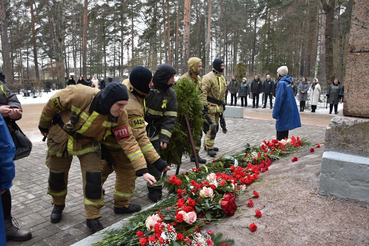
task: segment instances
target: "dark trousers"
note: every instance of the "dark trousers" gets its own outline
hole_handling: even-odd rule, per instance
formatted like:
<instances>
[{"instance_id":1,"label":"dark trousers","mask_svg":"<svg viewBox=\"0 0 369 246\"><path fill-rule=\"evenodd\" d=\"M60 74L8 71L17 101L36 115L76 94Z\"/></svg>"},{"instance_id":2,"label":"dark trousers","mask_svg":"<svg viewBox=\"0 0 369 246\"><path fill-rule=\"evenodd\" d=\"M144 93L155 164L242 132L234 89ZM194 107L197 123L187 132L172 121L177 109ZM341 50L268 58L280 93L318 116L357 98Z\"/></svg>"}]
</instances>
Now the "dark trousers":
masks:
<instances>
[{"instance_id":1,"label":"dark trousers","mask_svg":"<svg viewBox=\"0 0 369 246\"><path fill-rule=\"evenodd\" d=\"M269 97L270 104L270 108L274 107L273 106L272 101L272 96L274 95L270 94L265 94L264 106L263 107L265 108Z\"/></svg>"},{"instance_id":2,"label":"dark trousers","mask_svg":"<svg viewBox=\"0 0 369 246\"><path fill-rule=\"evenodd\" d=\"M311 105L312 111L310 112L315 112L315 111L317 107L317 105Z\"/></svg>"},{"instance_id":3,"label":"dark trousers","mask_svg":"<svg viewBox=\"0 0 369 246\"><path fill-rule=\"evenodd\" d=\"M161 178L161 174L163 174L158 170L157 170L155 166L149 163L147 163L148 170L149 174L153 175L157 180ZM153 146L159 155L160 155L160 143L159 139L157 140L155 140L151 142Z\"/></svg>"},{"instance_id":4,"label":"dark trousers","mask_svg":"<svg viewBox=\"0 0 369 246\"><path fill-rule=\"evenodd\" d=\"M305 107L305 101L300 101L300 112L303 112Z\"/></svg>"},{"instance_id":5,"label":"dark trousers","mask_svg":"<svg viewBox=\"0 0 369 246\"><path fill-rule=\"evenodd\" d=\"M6 190L1 196L2 203L3 209L4 220L5 219L10 219L11 217L11 195L10 190Z\"/></svg>"},{"instance_id":6,"label":"dark trousers","mask_svg":"<svg viewBox=\"0 0 369 246\"><path fill-rule=\"evenodd\" d=\"M246 96L242 96L240 97L241 101L241 106L243 106L247 107L247 97Z\"/></svg>"},{"instance_id":7,"label":"dark trousers","mask_svg":"<svg viewBox=\"0 0 369 246\"><path fill-rule=\"evenodd\" d=\"M257 93L253 93L253 107L256 107L257 108L259 104L259 94Z\"/></svg>"},{"instance_id":8,"label":"dark trousers","mask_svg":"<svg viewBox=\"0 0 369 246\"><path fill-rule=\"evenodd\" d=\"M332 111L334 105L334 110L335 114L337 114L338 106L338 104L330 104L330 107L329 114L333 113L332 112Z\"/></svg>"},{"instance_id":9,"label":"dark trousers","mask_svg":"<svg viewBox=\"0 0 369 246\"><path fill-rule=\"evenodd\" d=\"M289 131L277 131L277 135L276 133L277 137L277 141L278 139L279 141L283 139L288 138L288 135Z\"/></svg>"},{"instance_id":10,"label":"dark trousers","mask_svg":"<svg viewBox=\"0 0 369 246\"><path fill-rule=\"evenodd\" d=\"M234 105L236 106L237 104L237 98L236 93L234 94L231 93L231 104L229 105ZM234 104L233 103L233 98L234 100Z\"/></svg>"}]
</instances>

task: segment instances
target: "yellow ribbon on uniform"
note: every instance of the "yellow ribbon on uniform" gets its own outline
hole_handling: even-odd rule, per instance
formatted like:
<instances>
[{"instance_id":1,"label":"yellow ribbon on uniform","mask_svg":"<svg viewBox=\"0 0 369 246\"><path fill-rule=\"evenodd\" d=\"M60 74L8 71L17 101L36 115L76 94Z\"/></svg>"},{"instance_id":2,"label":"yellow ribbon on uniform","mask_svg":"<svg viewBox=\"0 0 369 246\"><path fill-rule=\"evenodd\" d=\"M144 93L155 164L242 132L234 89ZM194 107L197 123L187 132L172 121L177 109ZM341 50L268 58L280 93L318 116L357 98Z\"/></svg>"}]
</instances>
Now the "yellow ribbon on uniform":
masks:
<instances>
[{"instance_id":1,"label":"yellow ribbon on uniform","mask_svg":"<svg viewBox=\"0 0 369 246\"><path fill-rule=\"evenodd\" d=\"M163 104L162 104L161 108L166 108L167 106L167 100L163 100Z\"/></svg>"}]
</instances>

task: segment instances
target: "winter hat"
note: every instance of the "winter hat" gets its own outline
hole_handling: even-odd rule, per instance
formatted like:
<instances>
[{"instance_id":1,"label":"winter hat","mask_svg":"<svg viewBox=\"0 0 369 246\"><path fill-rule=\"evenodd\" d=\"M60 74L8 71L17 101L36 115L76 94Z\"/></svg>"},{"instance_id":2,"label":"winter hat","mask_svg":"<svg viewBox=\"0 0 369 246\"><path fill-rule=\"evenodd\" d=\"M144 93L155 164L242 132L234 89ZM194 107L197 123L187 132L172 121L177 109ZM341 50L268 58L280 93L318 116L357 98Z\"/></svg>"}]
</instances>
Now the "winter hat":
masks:
<instances>
[{"instance_id":1,"label":"winter hat","mask_svg":"<svg viewBox=\"0 0 369 246\"><path fill-rule=\"evenodd\" d=\"M149 83L150 83L152 79L152 75L151 71L146 68L142 66L137 66L131 71L130 76L129 78L130 82L136 91L147 94L150 92Z\"/></svg>"},{"instance_id":2,"label":"winter hat","mask_svg":"<svg viewBox=\"0 0 369 246\"><path fill-rule=\"evenodd\" d=\"M101 93L99 100L99 102L97 108L97 112L98 112L105 115L109 114L110 112L111 107L117 102L122 100L127 101L129 97L128 96L128 92L126 87L124 84L117 82L110 82L106 87Z\"/></svg>"},{"instance_id":3,"label":"winter hat","mask_svg":"<svg viewBox=\"0 0 369 246\"><path fill-rule=\"evenodd\" d=\"M213 68L217 71L221 73L222 73L224 69L221 68L221 64L224 63L221 59L215 59L213 62Z\"/></svg>"},{"instance_id":4,"label":"winter hat","mask_svg":"<svg viewBox=\"0 0 369 246\"><path fill-rule=\"evenodd\" d=\"M191 57L188 61L188 67L190 71L197 75L201 74L200 73L200 71L198 71L198 65L201 61L201 59L197 57Z\"/></svg>"},{"instance_id":5,"label":"winter hat","mask_svg":"<svg viewBox=\"0 0 369 246\"><path fill-rule=\"evenodd\" d=\"M314 79L316 82L317 84L319 82L317 78L314 78Z\"/></svg>"},{"instance_id":6,"label":"winter hat","mask_svg":"<svg viewBox=\"0 0 369 246\"><path fill-rule=\"evenodd\" d=\"M242 80L246 80L247 82L247 80L244 76Z\"/></svg>"},{"instance_id":7,"label":"winter hat","mask_svg":"<svg viewBox=\"0 0 369 246\"><path fill-rule=\"evenodd\" d=\"M160 89L165 90L172 86L167 84L168 80L175 74L176 74L176 71L174 67L168 64L162 64L157 67L157 68L153 78L153 82L156 89Z\"/></svg>"},{"instance_id":8,"label":"winter hat","mask_svg":"<svg viewBox=\"0 0 369 246\"><path fill-rule=\"evenodd\" d=\"M286 76L288 73L288 67L286 66L282 66L277 69L277 73L282 77Z\"/></svg>"}]
</instances>

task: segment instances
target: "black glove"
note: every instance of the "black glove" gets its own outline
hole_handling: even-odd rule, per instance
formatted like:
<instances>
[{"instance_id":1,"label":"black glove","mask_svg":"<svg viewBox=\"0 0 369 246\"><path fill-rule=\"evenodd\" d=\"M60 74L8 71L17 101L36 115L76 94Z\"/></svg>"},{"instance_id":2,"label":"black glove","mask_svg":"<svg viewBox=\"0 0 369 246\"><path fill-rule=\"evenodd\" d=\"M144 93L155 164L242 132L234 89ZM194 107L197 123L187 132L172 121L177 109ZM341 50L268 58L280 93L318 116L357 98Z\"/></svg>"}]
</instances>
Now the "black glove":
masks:
<instances>
[{"instance_id":1,"label":"black glove","mask_svg":"<svg viewBox=\"0 0 369 246\"><path fill-rule=\"evenodd\" d=\"M153 164L158 171L161 172L168 166L167 162L160 158L158 160L153 163Z\"/></svg>"},{"instance_id":2,"label":"black glove","mask_svg":"<svg viewBox=\"0 0 369 246\"><path fill-rule=\"evenodd\" d=\"M226 109L226 107L224 103L223 106L223 113Z\"/></svg>"},{"instance_id":3,"label":"black glove","mask_svg":"<svg viewBox=\"0 0 369 246\"><path fill-rule=\"evenodd\" d=\"M43 133L47 133L48 135L49 129L47 128L41 128L39 125L38 127L42 134Z\"/></svg>"},{"instance_id":4,"label":"black glove","mask_svg":"<svg viewBox=\"0 0 369 246\"><path fill-rule=\"evenodd\" d=\"M209 108L208 107L206 104L203 109L203 113L205 114L208 113Z\"/></svg>"}]
</instances>

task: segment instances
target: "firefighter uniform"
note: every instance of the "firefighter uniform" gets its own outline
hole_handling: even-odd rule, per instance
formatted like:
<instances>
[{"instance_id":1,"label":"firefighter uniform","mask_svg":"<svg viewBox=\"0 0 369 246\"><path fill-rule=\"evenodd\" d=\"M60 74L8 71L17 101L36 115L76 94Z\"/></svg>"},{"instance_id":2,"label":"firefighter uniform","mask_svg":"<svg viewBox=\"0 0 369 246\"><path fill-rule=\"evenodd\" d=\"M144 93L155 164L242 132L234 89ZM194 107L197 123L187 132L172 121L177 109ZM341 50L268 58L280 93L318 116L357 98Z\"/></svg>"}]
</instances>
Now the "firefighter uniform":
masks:
<instances>
[{"instance_id":1,"label":"firefighter uniform","mask_svg":"<svg viewBox=\"0 0 369 246\"><path fill-rule=\"evenodd\" d=\"M110 113L110 107L116 102L122 100L128 100L126 88L119 83L112 83L102 93L97 89L87 87L83 85L71 85L52 96L43 109L40 119L39 128L43 133L48 133L47 138L48 151L46 159L46 163L50 171L49 176L48 194L52 195L52 201L55 205L64 206L67 193L68 179L68 174L71 164L73 156L77 156L80 161L83 179L83 186L84 202L87 220L96 219L100 217L99 211L104 204L104 200L102 195L101 176L102 167L101 162L99 141L108 137L116 139L116 141L138 171L139 170L145 168L146 164L145 160L140 148L133 136L133 133L128 122L127 112L123 111L118 117L113 117ZM110 92L114 85L119 89L119 95L115 95L114 99L110 97Z\"/></svg>"},{"instance_id":2,"label":"firefighter uniform","mask_svg":"<svg viewBox=\"0 0 369 246\"><path fill-rule=\"evenodd\" d=\"M130 202L129 200L133 193L135 186L136 175L135 174L136 167L134 162L121 150L114 139L115 138L107 138L100 142L108 151L112 158L112 162L103 161L103 166L102 177L103 183L114 170L116 174L116 180L114 192L114 209L115 213L129 213L127 212L118 212L121 211L128 211L124 208L130 208ZM162 170L166 167L161 166L159 162L164 162L167 167L167 165L160 157L154 148L146 134L146 126L144 118L145 97L148 95L150 78L146 84L148 90L144 92L137 90L135 90L129 79L124 80L123 83L127 87L129 100L125 108L127 112L129 124L131 126L133 135L140 147L146 161L151 164L154 164L155 168ZM136 211L139 211L140 207L135 204L136 208ZM134 69L130 74L134 73ZM131 210L130 210L130 212L136 212ZM149 171L145 169L147 173Z\"/></svg>"},{"instance_id":3,"label":"firefighter uniform","mask_svg":"<svg viewBox=\"0 0 369 246\"><path fill-rule=\"evenodd\" d=\"M214 156L215 154L211 155L209 151L214 151L214 140L219 127L219 116L223 111L225 96L225 92L227 85L226 81L224 77L220 68L220 64L224 63L219 59L215 59L213 63L213 70L204 76L202 80L202 84L201 91L202 91L201 98L206 112L212 122L205 136L204 145L210 156Z\"/></svg>"}]
</instances>

